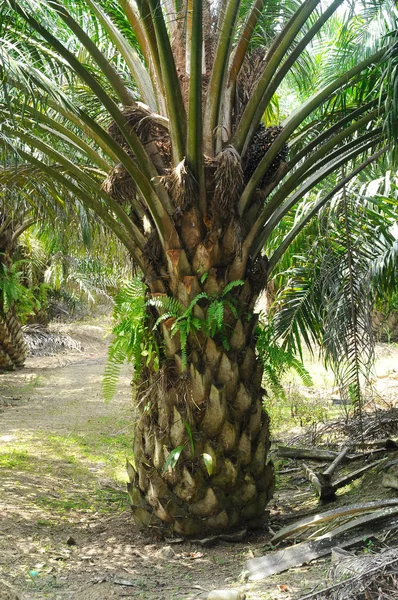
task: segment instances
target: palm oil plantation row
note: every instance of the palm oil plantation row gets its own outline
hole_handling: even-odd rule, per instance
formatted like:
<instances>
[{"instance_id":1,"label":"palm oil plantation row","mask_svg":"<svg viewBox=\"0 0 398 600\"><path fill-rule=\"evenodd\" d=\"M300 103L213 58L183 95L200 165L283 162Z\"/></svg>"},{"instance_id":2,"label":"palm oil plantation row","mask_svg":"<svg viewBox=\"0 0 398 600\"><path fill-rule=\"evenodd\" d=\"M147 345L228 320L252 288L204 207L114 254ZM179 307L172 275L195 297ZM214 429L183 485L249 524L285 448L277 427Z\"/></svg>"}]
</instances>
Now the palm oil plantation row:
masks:
<instances>
[{"instance_id":1,"label":"palm oil plantation row","mask_svg":"<svg viewBox=\"0 0 398 600\"><path fill-rule=\"evenodd\" d=\"M131 340L112 346L115 371L126 352L135 360L137 421L134 438L134 464L128 464L129 488L135 522L147 527L168 528L182 536L261 524L274 486L273 465L266 459L269 448L269 419L263 408L263 374L272 364L272 352L264 366L263 356L272 342L259 324L254 305L271 280L285 297L285 311L275 326L284 332L285 352L300 351L300 333L308 343L324 340L331 358L346 355L337 374L348 390L357 390L359 363L371 357L368 305L384 285L393 289L396 247L391 227L396 215L395 189L383 174L394 160L397 125L397 8L392 1L204 0L4 0L0 15L1 47L0 51L1 101L0 139L2 156L0 247L4 269L9 271L16 240L33 223L50 223L74 239L79 221L111 230L131 258L144 283L132 282L115 305L120 317L128 304ZM1 314L0 343L11 365L21 366L17 326L11 307ZM323 294L330 299L328 316L314 300ZM372 197L366 193L368 180L375 180ZM257 338L262 339L261 352L256 351ZM367 287L371 270L375 283ZM123 320L118 332L123 338Z\"/></svg>"}]
</instances>

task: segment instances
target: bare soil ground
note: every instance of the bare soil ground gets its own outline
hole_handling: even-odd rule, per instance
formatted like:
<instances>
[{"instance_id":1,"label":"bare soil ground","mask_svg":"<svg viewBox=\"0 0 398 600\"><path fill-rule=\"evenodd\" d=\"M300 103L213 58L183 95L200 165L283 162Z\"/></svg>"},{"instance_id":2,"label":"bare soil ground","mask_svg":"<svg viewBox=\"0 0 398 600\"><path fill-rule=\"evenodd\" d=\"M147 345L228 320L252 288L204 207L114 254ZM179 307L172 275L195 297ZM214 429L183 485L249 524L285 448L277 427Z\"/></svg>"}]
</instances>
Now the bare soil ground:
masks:
<instances>
[{"instance_id":1,"label":"bare soil ground","mask_svg":"<svg viewBox=\"0 0 398 600\"><path fill-rule=\"evenodd\" d=\"M56 356L29 358L23 371L0 375L0 598L27 600L105 600L115 598L130 598L150 600L184 600L205 599L210 590L232 588L246 593L248 600L290 598L294 595L308 593L316 585L324 581L327 564L326 560L254 583L247 583L242 575L247 558L263 555L269 548L270 535L266 530L250 534L240 543L221 542L208 549L194 543L154 539L137 529L132 520L124 487L124 462L130 453L133 413L129 372L123 372L118 393L108 406L104 402L100 391L107 346L102 326L87 325L69 326L69 333L82 344L83 352L71 351ZM293 515L316 509L317 502L308 483L295 472L282 477L271 508L272 526L279 526ZM388 367L393 375L398 363L398 349L393 356L388 355Z\"/></svg>"}]
</instances>

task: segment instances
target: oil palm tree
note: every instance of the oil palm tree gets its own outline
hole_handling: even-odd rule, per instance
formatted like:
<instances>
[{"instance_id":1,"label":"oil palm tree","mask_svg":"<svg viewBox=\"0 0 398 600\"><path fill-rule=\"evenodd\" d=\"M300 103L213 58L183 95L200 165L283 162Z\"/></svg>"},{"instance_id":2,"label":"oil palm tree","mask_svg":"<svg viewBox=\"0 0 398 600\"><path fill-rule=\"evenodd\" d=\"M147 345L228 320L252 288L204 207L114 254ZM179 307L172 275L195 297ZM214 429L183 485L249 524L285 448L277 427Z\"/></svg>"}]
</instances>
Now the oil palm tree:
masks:
<instances>
[{"instance_id":1,"label":"oil palm tree","mask_svg":"<svg viewBox=\"0 0 398 600\"><path fill-rule=\"evenodd\" d=\"M394 130L394 37L385 35L360 44L360 53L351 50L348 27L343 31L348 40L337 73L329 74L281 121L267 126L281 97L282 86L292 76L303 78L311 65L309 49L344 1L334 0L325 7L320 0L249 1L155 0L119 1L7 0L3 5L1 53L3 92L1 137L3 146L47 177L58 195L72 196L102 220L121 240L143 273L149 301L149 317L158 339L159 369L145 363L137 393L137 419L134 441L134 464L129 465L129 488L135 522L154 528L167 528L184 535L223 530L245 523L252 527L264 521L264 508L272 494L274 479L272 464L268 461L269 419L263 409L262 366L255 353L255 302L266 285L268 274L309 220L358 173L392 147L387 138ZM287 233L269 258L261 252L266 242L300 200L343 166L346 172ZM386 3L366 3L365 10L382 8ZM359 17L347 12L346 25ZM364 11L360 33L366 32Z\"/></svg>"},{"instance_id":2,"label":"oil palm tree","mask_svg":"<svg viewBox=\"0 0 398 600\"><path fill-rule=\"evenodd\" d=\"M35 168L14 159L11 165L8 157L4 153L1 158L3 164L2 175L7 184L2 186L0 190L0 369L13 369L23 367L26 357L26 350L20 325L28 319L46 320L48 307L45 299L50 288L44 281L46 268L51 256L56 250L57 243L62 245L64 252L70 251L75 252L83 246L87 249L90 244L93 230L101 231L98 221L89 217L83 206L75 202L65 202L66 196L61 200L47 180L43 179ZM65 232L66 224L75 226L76 234L72 237ZM47 253L42 243L46 239ZM37 237L40 233L41 240Z\"/></svg>"}]
</instances>

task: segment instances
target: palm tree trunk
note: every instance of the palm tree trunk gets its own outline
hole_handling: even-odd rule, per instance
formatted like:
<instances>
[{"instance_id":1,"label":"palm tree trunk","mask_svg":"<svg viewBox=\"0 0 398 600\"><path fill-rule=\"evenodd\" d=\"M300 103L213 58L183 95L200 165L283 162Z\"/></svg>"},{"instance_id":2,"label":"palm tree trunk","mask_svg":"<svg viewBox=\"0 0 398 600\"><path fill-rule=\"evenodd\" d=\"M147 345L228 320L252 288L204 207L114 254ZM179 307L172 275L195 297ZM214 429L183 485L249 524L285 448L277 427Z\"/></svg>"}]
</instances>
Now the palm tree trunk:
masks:
<instances>
[{"instance_id":1,"label":"palm tree trunk","mask_svg":"<svg viewBox=\"0 0 398 600\"><path fill-rule=\"evenodd\" d=\"M23 367L26 357L26 347L24 341L20 323L12 306L6 307L4 292L0 283L0 370L13 370ZM13 233L11 223L7 224L8 220L7 215L0 213L0 221L3 225L0 229L0 262L8 266L12 263L10 257L14 248Z\"/></svg>"},{"instance_id":2,"label":"palm tree trunk","mask_svg":"<svg viewBox=\"0 0 398 600\"><path fill-rule=\"evenodd\" d=\"M179 337L169 335L173 319L166 320L162 326L165 355L162 368L156 373L148 369L143 373L137 396L138 415L134 441L134 465L127 465L130 481L128 485L135 521L142 526L158 528L166 526L179 535L191 535L224 530L246 524L251 527L263 525L265 514L264 508L271 497L274 485L273 465L267 459L269 444L269 417L263 408L262 367L255 353L254 329L256 320L254 315L248 320L248 310L253 304L254 296L250 291L250 282L246 282L235 294L239 309L239 318L235 318L226 308L224 317L229 340L229 350L225 349L220 336L207 337L200 331L189 336L186 349L188 358L185 365ZM203 287L198 279L190 277L189 285L190 295L201 287L209 288L218 284L209 277ZM182 451L175 465L166 463L169 455ZM197 315L206 310L198 305L194 308ZM187 286L187 276L183 282Z\"/></svg>"},{"instance_id":3,"label":"palm tree trunk","mask_svg":"<svg viewBox=\"0 0 398 600\"><path fill-rule=\"evenodd\" d=\"M26 359L26 347L24 341L20 323L11 310L10 310L5 313L0 311L0 370L14 370L23 367Z\"/></svg>"}]
</instances>

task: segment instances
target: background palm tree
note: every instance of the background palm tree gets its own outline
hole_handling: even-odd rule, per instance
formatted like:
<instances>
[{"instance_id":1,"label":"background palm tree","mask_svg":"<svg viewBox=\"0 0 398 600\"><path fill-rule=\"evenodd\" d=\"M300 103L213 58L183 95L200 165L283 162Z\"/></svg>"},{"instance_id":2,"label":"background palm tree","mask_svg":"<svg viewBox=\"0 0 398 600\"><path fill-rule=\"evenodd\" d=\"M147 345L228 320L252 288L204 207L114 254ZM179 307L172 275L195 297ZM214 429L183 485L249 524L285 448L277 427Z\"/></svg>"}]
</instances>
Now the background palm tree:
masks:
<instances>
[{"instance_id":1,"label":"background palm tree","mask_svg":"<svg viewBox=\"0 0 398 600\"><path fill-rule=\"evenodd\" d=\"M307 226L285 254L270 278L272 289L272 304L268 318L274 330L274 341L278 340L284 350L301 357L303 341L310 350L319 349L326 363L335 373L342 398L356 410L361 411L363 385L368 383L374 361L374 307L390 304L397 292L397 201L395 185L396 177L389 171L381 177L382 165L371 173L356 177L319 212L318 219ZM291 215L292 222L311 208L311 203L317 200L313 197L297 207L296 214ZM268 246L280 243L280 231Z\"/></svg>"},{"instance_id":2,"label":"background palm tree","mask_svg":"<svg viewBox=\"0 0 398 600\"><path fill-rule=\"evenodd\" d=\"M254 526L264 521L264 508L273 491L273 467L267 459L270 426L262 405L262 365L255 353L255 302L267 283L268 275L303 228L354 176L389 150L388 135L394 131L394 35L383 35L385 16L396 18L396 8L389 2L364 3L364 12L344 15L346 43L335 50L339 57L338 69L319 78L316 85L281 123L271 122L278 106L280 87L288 76L302 77L306 69L313 68L309 49L343 2L335 0L324 7L320 0L225 2L139 0L111 2L47 0L43 2L7 0L3 5L2 75L3 93L1 137L3 145L46 176L59 196L74 197L117 235L143 273L150 303L147 326L156 330L159 369L145 362L137 395L137 420L134 442L134 464L129 466L129 487L135 521L150 527L166 527L185 535L230 528L243 523ZM269 258L261 252L266 243L302 198L342 168L344 173L285 234ZM366 15L374 7L380 12L381 36L366 37ZM358 54L350 47L351 23L364 38Z\"/></svg>"}]
</instances>

